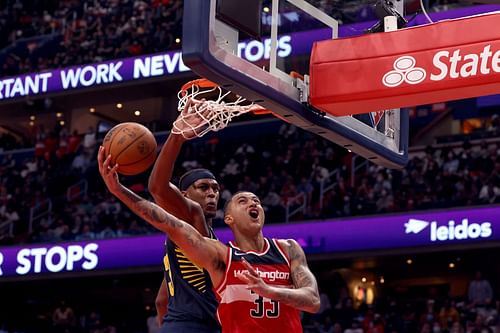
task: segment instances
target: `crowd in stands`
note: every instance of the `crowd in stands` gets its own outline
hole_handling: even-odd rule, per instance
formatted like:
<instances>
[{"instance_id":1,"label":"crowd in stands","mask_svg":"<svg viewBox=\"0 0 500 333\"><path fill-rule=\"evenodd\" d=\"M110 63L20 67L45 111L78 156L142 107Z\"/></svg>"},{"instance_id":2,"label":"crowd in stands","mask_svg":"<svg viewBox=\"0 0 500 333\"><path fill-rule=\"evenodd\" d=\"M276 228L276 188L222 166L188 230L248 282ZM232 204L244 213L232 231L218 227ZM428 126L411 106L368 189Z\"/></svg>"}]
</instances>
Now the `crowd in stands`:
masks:
<instances>
[{"instance_id":1,"label":"crowd in stands","mask_svg":"<svg viewBox=\"0 0 500 333\"><path fill-rule=\"evenodd\" d=\"M252 191L260 197L265 208L268 223L279 223L285 221L287 208L303 207L289 220L300 220L330 218L488 204L500 203L500 152L496 143L473 146L467 142L457 149L428 147L425 151L411 156L408 164L403 170L390 170L356 159L362 163L352 178L351 168L352 154L315 135L287 124L278 125L279 132L241 140L227 140L216 136L187 143L175 171L174 183L185 171L202 166L213 171L221 184L219 211L215 226L223 226L223 204L235 191L245 190ZM99 141L92 127L85 135L70 134L63 128L57 133L53 132L39 136L33 155L28 155L24 161L11 154L0 155L0 226L14 222L14 235L26 235L14 242L46 242L76 239L110 238L154 232L105 190L98 173L95 156ZM146 187L148 172L136 177L123 177L124 183L138 193L148 198ZM2 229L0 239L4 244L14 241L6 231ZM29 226L31 208L35 213L35 221ZM52 208L49 213L47 198L51 200ZM330 190L321 192L328 185Z\"/></svg>"},{"instance_id":2,"label":"crowd in stands","mask_svg":"<svg viewBox=\"0 0 500 333\"><path fill-rule=\"evenodd\" d=\"M423 289L420 295L416 296L379 285L372 300L367 302L365 298L350 294L345 283L333 288L328 285L320 285L321 308L317 314L302 313L303 333L500 333L500 303L496 298L492 283L478 271L469 283L467 293L451 297L431 286ZM88 307L74 302L62 300L55 304L41 304L35 311L38 319L28 322L9 319L3 323L0 319L0 333L33 333L113 333L117 332L134 333L145 332L158 333L156 316L152 306L141 311L140 301L134 305L136 311L131 311L129 316L113 314L113 308L108 308L113 302L107 301L103 310L97 305ZM15 315L21 319L26 317ZM327 287L328 292L323 291Z\"/></svg>"},{"instance_id":3,"label":"crowd in stands","mask_svg":"<svg viewBox=\"0 0 500 333\"><path fill-rule=\"evenodd\" d=\"M5 57L0 72L0 76L14 75L20 73L40 71L49 68L55 68L86 63L93 63L105 60L158 52L179 47L176 42L176 38L181 37L182 1L176 0L153 0L149 1L135 0L118 1L114 0L76 1L69 0L35 1L28 2L17 0L12 0L0 3L0 50L0 55ZM52 43L55 47L44 47Z\"/></svg>"},{"instance_id":4,"label":"crowd in stands","mask_svg":"<svg viewBox=\"0 0 500 333\"><path fill-rule=\"evenodd\" d=\"M101 312L95 308L100 306L95 306L86 311L78 307L73 308L71 301L61 300L55 306L55 308L51 308L49 304L45 304L35 307L34 312L28 311L22 319L17 316L9 318L3 324L0 319L0 333L23 333L27 332L32 333L109 333L125 332L115 326L121 323L117 321L112 325L109 318L104 318ZM132 333L132 329L124 331ZM133 332L140 332L139 328ZM128 324L133 322L129 319ZM32 318L29 321L26 317Z\"/></svg>"},{"instance_id":5,"label":"crowd in stands","mask_svg":"<svg viewBox=\"0 0 500 333\"><path fill-rule=\"evenodd\" d=\"M319 313L305 318L304 323L304 333L311 333L495 333L500 332L500 302L495 300L493 289L489 281L478 271L468 287L468 294L457 298L445 297L430 297L424 294L417 298L407 298L388 295L382 298L376 299L373 304L361 303L348 296L339 298L330 303L330 296L322 293L322 306Z\"/></svg>"},{"instance_id":6,"label":"crowd in stands","mask_svg":"<svg viewBox=\"0 0 500 333\"><path fill-rule=\"evenodd\" d=\"M180 48L177 38L181 38L183 2L179 0L94 0L90 1L58 0L32 1L8 0L0 2L0 58L2 65L0 69L0 77L14 75L21 73L42 71L48 68L66 67L72 65L100 62L106 60L151 53ZM377 19L371 3L364 0L336 1L314 0L313 4L343 23L350 23ZM428 9L450 9L457 1L427 1ZM419 10L419 3L415 1L406 5L411 12ZM303 27L308 26L310 19L300 23Z\"/></svg>"}]
</instances>

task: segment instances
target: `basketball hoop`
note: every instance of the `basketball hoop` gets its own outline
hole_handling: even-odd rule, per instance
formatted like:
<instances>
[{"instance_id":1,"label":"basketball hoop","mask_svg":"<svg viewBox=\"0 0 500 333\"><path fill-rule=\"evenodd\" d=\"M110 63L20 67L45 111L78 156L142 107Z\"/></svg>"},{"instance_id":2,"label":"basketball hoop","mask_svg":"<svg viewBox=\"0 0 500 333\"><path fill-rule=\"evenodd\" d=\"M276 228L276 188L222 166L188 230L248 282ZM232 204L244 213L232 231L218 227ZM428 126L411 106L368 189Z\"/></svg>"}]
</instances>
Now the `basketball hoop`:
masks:
<instances>
[{"instance_id":1,"label":"basketball hoop","mask_svg":"<svg viewBox=\"0 0 500 333\"><path fill-rule=\"evenodd\" d=\"M197 79L184 84L178 94L178 111L182 113L177 120L173 123L172 133L179 134L188 139L195 137L201 137L211 131L218 131L226 127L233 118L249 112L263 112L265 109L258 105L250 102L244 98L230 91L224 89L215 83L205 79Z\"/></svg>"}]
</instances>

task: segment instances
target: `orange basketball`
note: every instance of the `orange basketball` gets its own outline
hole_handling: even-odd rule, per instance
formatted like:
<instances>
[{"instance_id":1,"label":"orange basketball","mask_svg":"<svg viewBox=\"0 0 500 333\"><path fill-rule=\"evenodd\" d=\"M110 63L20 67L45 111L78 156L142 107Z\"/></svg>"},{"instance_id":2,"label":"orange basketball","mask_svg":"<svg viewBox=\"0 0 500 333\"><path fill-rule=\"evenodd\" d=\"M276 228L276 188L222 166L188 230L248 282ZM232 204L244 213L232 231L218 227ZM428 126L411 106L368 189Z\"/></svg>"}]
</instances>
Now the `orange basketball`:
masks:
<instances>
[{"instance_id":1,"label":"orange basketball","mask_svg":"<svg viewBox=\"0 0 500 333\"><path fill-rule=\"evenodd\" d=\"M139 123L127 122L116 125L106 135L103 141L103 145L105 150L105 156L111 155L111 165L118 163L118 172L123 175L135 175L143 172L150 167L155 160L157 145L155 138L149 129Z\"/></svg>"}]
</instances>

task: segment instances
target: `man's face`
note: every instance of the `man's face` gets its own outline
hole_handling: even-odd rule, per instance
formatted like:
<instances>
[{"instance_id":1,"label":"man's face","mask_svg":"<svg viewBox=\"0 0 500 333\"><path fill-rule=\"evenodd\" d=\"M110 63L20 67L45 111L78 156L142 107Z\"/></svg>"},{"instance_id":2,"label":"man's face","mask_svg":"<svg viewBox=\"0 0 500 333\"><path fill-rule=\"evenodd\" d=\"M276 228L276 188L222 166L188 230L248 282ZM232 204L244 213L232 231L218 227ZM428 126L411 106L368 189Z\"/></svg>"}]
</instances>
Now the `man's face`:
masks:
<instances>
[{"instance_id":1,"label":"man's face","mask_svg":"<svg viewBox=\"0 0 500 333\"><path fill-rule=\"evenodd\" d=\"M264 224L265 216L263 208L259 199L256 195L250 192L242 192L236 194L232 199L226 215L230 217L229 221L235 225L240 230L247 230L260 231Z\"/></svg>"},{"instance_id":2,"label":"man's face","mask_svg":"<svg viewBox=\"0 0 500 333\"><path fill-rule=\"evenodd\" d=\"M215 179L200 179L194 182L186 191L186 196L192 200L200 204L204 212L206 218L214 218L216 214L219 197L219 184Z\"/></svg>"}]
</instances>

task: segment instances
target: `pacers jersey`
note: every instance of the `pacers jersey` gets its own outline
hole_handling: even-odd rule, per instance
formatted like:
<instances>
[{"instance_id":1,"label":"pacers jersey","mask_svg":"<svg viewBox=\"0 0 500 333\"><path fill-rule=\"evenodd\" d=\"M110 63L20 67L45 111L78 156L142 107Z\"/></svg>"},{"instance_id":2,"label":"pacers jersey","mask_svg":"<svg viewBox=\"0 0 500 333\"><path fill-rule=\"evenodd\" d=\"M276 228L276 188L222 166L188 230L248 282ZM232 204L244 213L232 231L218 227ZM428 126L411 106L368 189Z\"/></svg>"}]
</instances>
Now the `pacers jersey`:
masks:
<instances>
[{"instance_id":1,"label":"pacers jersey","mask_svg":"<svg viewBox=\"0 0 500 333\"><path fill-rule=\"evenodd\" d=\"M220 326L216 318L216 311L218 303L216 299L208 272L197 266L189 260L179 247L169 239L166 240L166 254L164 258L165 272L165 278L167 283L168 297L168 311L164 319L164 326L166 326L168 332L183 332L184 327L187 332L193 329L193 324L207 328L207 332L216 332L220 331ZM210 237L215 238L214 232L210 229Z\"/></svg>"},{"instance_id":2,"label":"pacers jersey","mask_svg":"<svg viewBox=\"0 0 500 333\"><path fill-rule=\"evenodd\" d=\"M217 313L218 318L222 326L223 333L266 333L285 332L289 333L302 332L299 314L298 310L274 300L262 297L247 289L245 283L238 278L236 274L247 270L242 262L243 257L252 265L266 283L278 287L293 288L289 260L275 238L270 240L265 238L265 250L261 253L251 251L243 252L231 242L228 251L228 260L225 279L217 289L217 296L220 302Z\"/></svg>"}]
</instances>

